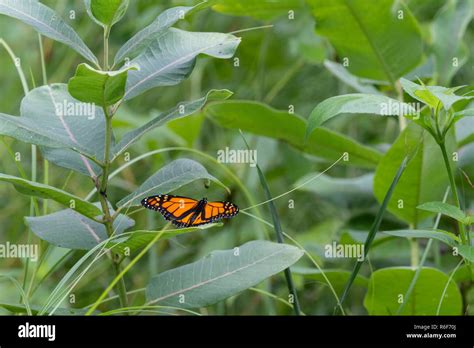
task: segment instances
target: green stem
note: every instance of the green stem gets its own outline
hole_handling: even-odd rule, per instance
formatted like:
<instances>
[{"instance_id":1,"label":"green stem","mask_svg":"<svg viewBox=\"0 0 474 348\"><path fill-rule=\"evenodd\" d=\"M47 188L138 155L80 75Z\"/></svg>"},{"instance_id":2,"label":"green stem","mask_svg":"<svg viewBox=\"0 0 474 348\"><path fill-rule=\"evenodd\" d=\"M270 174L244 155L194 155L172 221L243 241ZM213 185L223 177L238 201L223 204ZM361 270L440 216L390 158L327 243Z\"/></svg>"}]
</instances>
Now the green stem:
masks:
<instances>
[{"instance_id":1,"label":"green stem","mask_svg":"<svg viewBox=\"0 0 474 348\"><path fill-rule=\"evenodd\" d=\"M43 183L46 185L50 184L49 183L49 163L45 158L43 161ZM46 199L44 200L43 201L43 215L47 215L48 211L48 200Z\"/></svg>"},{"instance_id":2,"label":"green stem","mask_svg":"<svg viewBox=\"0 0 474 348\"><path fill-rule=\"evenodd\" d=\"M409 238L411 249L411 267L413 268L417 268L419 264L419 246L418 242L416 238ZM412 227L409 228L412 229Z\"/></svg>"},{"instance_id":3,"label":"green stem","mask_svg":"<svg viewBox=\"0 0 474 348\"><path fill-rule=\"evenodd\" d=\"M110 115L107 107L103 107L105 118L106 126L105 132L106 130L105 138L106 136L105 144L103 168L102 179L99 188L99 194L102 195L106 194L106 191L108 183L108 179L110 167L110 151L112 136L112 116Z\"/></svg>"},{"instance_id":4,"label":"green stem","mask_svg":"<svg viewBox=\"0 0 474 348\"><path fill-rule=\"evenodd\" d=\"M460 201L458 196L457 189L453 173L451 167L444 140L438 142L442 153L449 179L450 183L451 189L456 206L461 209ZM461 239L463 244L467 243L466 235L464 225L463 223L458 221L458 226Z\"/></svg>"},{"instance_id":5,"label":"green stem","mask_svg":"<svg viewBox=\"0 0 474 348\"><path fill-rule=\"evenodd\" d=\"M111 215L107 199L107 194L108 176L110 168L110 148L112 133L111 116L109 115L107 107L103 107L106 123L105 147L104 156L104 164L102 168L102 174L100 183L97 183L98 190L99 194L98 196L102 209L104 213L103 221L107 231L108 236L111 237L113 233L113 219Z\"/></svg>"},{"instance_id":6,"label":"green stem","mask_svg":"<svg viewBox=\"0 0 474 348\"><path fill-rule=\"evenodd\" d=\"M109 64L108 60L109 52L109 45L110 27L108 26L104 28L104 70L109 70Z\"/></svg>"},{"instance_id":7,"label":"green stem","mask_svg":"<svg viewBox=\"0 0 474 348\"><path fill-rule=\"evenodd\" d=\"M403 93L403 89L401 85L400 80L395 81L392 86L394 87L397 93L397 99L401 102L403 103L404 101ZM398 117L399 125L400 132L401 132L405 129L407 125L407 121L405 117L403 115L399 115Z\"/></svg>"},{"instance_id":8,"label":"green stem","mask_svg":"<svg viewBox=\"0 0 474 348\"><path fill-rule=\"evenodd\" d=\"M107 107L103 107L106 124L105 144L104 157L104 161L100 183L97 183L99 193L98 197L104 214L102 223L104 224L108 237L111 237L114 233L113 227L114 217L111 213L110 210L107 197L107 190L108 180L111 162L110 159L110 153L112 138L112 118ZM121 307L128 307L125 283L123 279L121 279L117 286L119 297ZM121 272L119 261L120 260L112 255L112 261L116 275L118 276Z\"/></svg>"},{"instance_id":9,"label":"green stem","mask_svg":"<svg viewBox=\"0 0 474 348\"><path fill-rule=\"evenodd\" d=\"M413 268L417 268L419 264L419 244L417 239L415 238L408 238L410 245L411 267ZM408 229L412 230L416 229L416 225L410 224Z\"/></svg>"},{"instance_id":10,"label":"green stem","mask_svg":"<svg viewBox=\"0 0 474 348\"><path fill-rule=\"evenodd\" d=\"M17 58L18 58L8 44L0 37L0 43L5 49L14 63L19 77L21 82L25 97L29 91L29 89L26 78L19 62L17 62ZM32 181L36 181L37 157L37 150L36 145L31 145L31 177ZM22 290L25 290L28 276L30 263L27 257L25 264L23 280L22 286ZM29 215L34 217L35 213L35 207L38 213L36 198L32 197L30 199L30 208ZM32 238L30 229L28 229L27 243L30 244Z\"/></svg>"},{"instance_id":11,"label":"green stem","mask_svg":"<svg viewBox=\"0 0 474 348\"><path fill-rule=\"evenodd\" d=\"M91 315L94 311L111 290L123 277L127 271L131 269L162 236L165 230L163 230L154 237L154 238L122 271L119 271L117 275L96 301L93 306L89 309L85 315ZM126 297L126 292L121 295ZM119 292L121 287L119 285ZM129 306L124 306L127 307Z\"/></svg>"},{"instance_id":12,"label":"green stem","mask_svg":"<svg viewBox=\"0 0 474 348\"><path fill-rule=\"evenodd\" d=\"M400 305L395 315L400 315L405 305L408 301L412 293L414 288L423 268L432 245L434 244L434 240L430 238L421 257L421 261L418 263L416 271L404 296L404 301ZM435 222L433 226L433 230L436 230L438 228L442 213L437 214ZM446 190L443 200L443 204L446 201L449 194L449 186ZM436 248L439 247L435 244Z\"/></svg>"},{"instance_id":13,"label":"green stem","mask_svg":"<svg viewBox=\"0 0 474 348\"><path fill-rule=\"evenodd\" d=\"M127 291L126 289L125 282L123 277L121 277L119 282L117 284L119 299L122 308L123 307L127 307L128 305ZM119 276L121 273L121 268L119 263L115 262L114 263L114 267L116 275Z\"/></svg>"},{"instance_id":14,"label":"green stem","mask_svg":"<svg viewBox=\"0 0 474 348\"><path fill-rule=\"evenodd\" d=\"M47 85L47 75L46 68L42 38L41 34L38 33L38 41L40 54L40 58L42 75L43 85ZM45 159L43 159L43 183L48 186L49 178L49 162ZM43 200L43 214L46 215L48 211L48 200Z\"/></svg>"},{"instance_id":15,"label":"green stem","mask_svg":"<svg viewBox=\"0 0 474 348\"><path fill-rule=\"evenodd\" d=\"M112 216L109 207L107 197L107 190L108 180L111 162L110 157L110 151L112 139L112 119L113 115L110 114L107 106L103 107L106 124L105 146L104 155L104 163L102 167L102 175L101 182L97 184L97 186L99 193L99 200L104 213L103 222L109 237L110 237L114 234L113 227L114 216ZM108 26L104 28L104 56L103 69L108 71L109 67L108 57L109 55L109 43L110 27ZM122 277L117 286L119 297L121 307L127 307L128 305L126 286ZM120 260L113 255L112 260L116 276L121 275Z\"/></svg>"},{"instance_id":16,"label":"green stem","mask_svg":"<svg viewBox=\"0 0 474 348\"><path fill-rule=\"evenodd\" d=\"M47 83L47 77L45 61L44 56L44 52L43 47L41 34L38 33L38 38L40 54L41 67L42 73L43 84L46 85Z\"/></svg>"}]
</instances>

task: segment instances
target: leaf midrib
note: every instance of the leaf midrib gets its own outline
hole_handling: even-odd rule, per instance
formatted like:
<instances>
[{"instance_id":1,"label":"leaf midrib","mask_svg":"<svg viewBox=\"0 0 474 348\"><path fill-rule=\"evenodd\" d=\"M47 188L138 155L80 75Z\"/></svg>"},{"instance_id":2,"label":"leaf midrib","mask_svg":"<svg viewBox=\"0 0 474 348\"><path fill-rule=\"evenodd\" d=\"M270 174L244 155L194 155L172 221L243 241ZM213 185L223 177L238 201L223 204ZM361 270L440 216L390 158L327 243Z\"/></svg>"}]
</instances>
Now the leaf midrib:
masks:
<instances>
[{"instance_id":1,"label":"leaf midrib","mask_svg":"<svg viewBox=\"0 0 474 348\"><path fill-rule=\"evenodd\" d=\"M66 42L72 45L79 45L78 48L84 56L88 56L88 59L91 59L91 55L95 58L91 51L88 52L83 46L82 48L81 42L76 42L72 41L69 37L56 30L51 26L47 25L46 22L43 22L39 20L25 12L20 11L20 10L15 8L15 7L8 6L8 4L4 3L2 5L11 10L18 13L23 15L31 19L35 22L43 25L55 33L60 37ZM41 8L41 6L47 7L38 1L39 7L40 8ZM65 22L63 23L67 25Z\"/></svg>"},{"instance_id":2,"label":"leaf midrib","mask_svg":"<svg viewBox=\"0 0 474 348\"><path fill-rule=\"evenodd\" d=\"M394 87L395 83L395 79L396 80L390 71L374 42L372 40L366 27L365 27L354 9L347 0L344 1L351 14L365 36L374 53L382 68L390 82Z\"/></svg>"},{"instance_id":3,"label":"leaf midrib","mask_svg":"<svg viewBox=\"0 0 474 348\"><path fill-rule=\"evenodd\" d=\"M119 205L122 207L132 202L142 195L147 193L157 188L182 177L184 175L190 173L195 173L195 171L193 170L187 170L170 178L165 180L158 184L137 194L135 194L132 198L128 200L123 204ZM209 175L211 174L205 173L210 176L209 177L205 177L210 180L216 179L213 177ZM182 184L180 187L183 186Z\"/></svg>"},{"instance_id":4,"label":"leaf midrib","mask_svg":"<svg viewBox=\"0 0 474 348\"><path fill-rule=\"evenodd\" d=\"M208 50L218 45L223 42L219 42L221 43L215 43L209 46L189 53L189 54L182 57L177 60L170 63L164 66L158 70L153 73L149 75L145 78L141 80L127 90L124 96L125 100L128 94L129 95L131 91L135 89L136 87L141 85L150 79L153 78L165 70L178 64L183 63L189 60L195 56ZM238 41L238 39L235 40ZM149 49L152 50L152 48Z\"/></svg>"},{"instance_id":5,"label":"leaf midrib","mask_svg":"<svg viewBox=\"0 0 474 348\"><path fill-rule=\"evenodd\" d=\"M187 292L223 278L244 270L257 264L263 262L267 259L283 252L287 250L281 249L262 258L246 265L242 267L236 268L235 270L226 272L216 277L208 279L209 280L199 282L187 288L182 289L173 292L149 302L147 304L153 304L173 296Z\"/></svg>"}]
</instances>

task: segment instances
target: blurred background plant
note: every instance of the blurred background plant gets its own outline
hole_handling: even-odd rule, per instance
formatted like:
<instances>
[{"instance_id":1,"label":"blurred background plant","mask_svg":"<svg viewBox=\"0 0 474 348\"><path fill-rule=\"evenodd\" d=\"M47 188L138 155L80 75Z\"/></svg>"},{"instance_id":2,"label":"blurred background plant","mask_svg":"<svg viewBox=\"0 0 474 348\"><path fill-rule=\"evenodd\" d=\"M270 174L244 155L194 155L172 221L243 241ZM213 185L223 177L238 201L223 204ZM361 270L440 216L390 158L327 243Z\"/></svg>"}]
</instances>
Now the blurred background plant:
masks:
<instances>
[{"instance_id":1,"label":"blurred background plant","mask_svg":"<svg viewBox=\"0 0 474 348\"><path fill-rule=\"evenodd\" d=\"M232 99L208 104L202 112L153 130L118 160L117 166L126 163L125 155L132 159L152 150L173 147L193 149L161 152L125 169L111 181L108 196L114 202L134 191L146 178L170 161L184 156L199 161L232 190L231 199L243 208L249 205L240 187L218 166L194 150L216 157L217 151L226 147L246 148L237 129L248 132L247 140L258 152L258 161L274 196L288 191L330 166L345 150L351 153L351 161L336 166L317 179L275 202L284 231L296 239L323 269L337 295L341 295L353 266L353 259L329 259L324 257L324 246L330 243L364 243L385 192L374 187L374 174L389 184L395 174L377 167L390 160L394 168L401 158L384 160L405 125L396 117L364 117L355 114L333 119L317 130L310 147L303 150L305 122L316 105L330 97L351 93L381 94L408 101L413 99L401 89L398 78L420 79L427 85L457 86L468 85L464 93L472 92L474 47L473 2L469 0L448 1L434 0L381 1L374 5L369 1L350 1L351 6L335 1L326 6L319 0L237 1L214 0L212 7L194 13L174 26L189 31L234 32L243 39L233 59L223 60L200 56L190 77L178 86L154 88L123 105L112 121L117 138L180 102L199 98L212 88L228 89L234 92ZM376 237L370 253L370 262L363 265L345 304L347 314L394 314L398 308L390 296L398 293L390 288L397 284L404 294L412 279L412 270L399 268L388 274L389 267L417 266L428 241L386 235ZM230 249L247 241L273 235L268 226L242 213L220 229L212 228L166 240L155 245L126 278L128 289L144 289L152 275L196 260L217 249ZM427 296L430 301L405 309L407 314L435 313L443 289L453 298L441 314L473 314L472 265L463 265L453 277L457 285L443 286L459 260L444 243L434 240L423 264L432 268L422 272L412 296ZM249 290L201 310L202 314L292 314L287 288L283 276L272 277L265 288L281 300L276 300L257 289ZM43 84L38 36L31 28L12 18L0 16L0 36L20 59L30 88ZM337 301L325 279L309 258L303 257L293 270L302 310L307 314L333 315ZM413 206L433 200L441 201L449 184L447 177L436 165L440 159L429 143L416 170L409 173L409 179L418 176L416 183L401 182L394 199L419 195ZM457 123L452 146L460 149L455 176L464 211L472 212L474 165L474 118L466 117ZM114 54L124 42L167 8L180 5L195 5L196 1L131 1L125 17L113 28L109 50ZM0 240L18 243L27 241L27 229L23 219L30 214L30 200L7 185L0 185ZM37 279L47 278L35 291L31 303L40 303L85 252L53 248L36 274ZM102 30L87 17L83 1L44 1L78 32L94 53L102 52ZM83 60L78 54L64 45L42 38L48 83L67 82ZM5 48L0 46L1 113L17 115L24 92L15 67ZM82 308L94 302L111 280L102 276L109 265L103 262L90 269L74 290L75 300L71 307ZM49 168L49 183L84 198L91 190L90 179L57 166ZM20 153L22 166L29 171L29 145L4 136L0 145L0 172L18 175L14 154ZM379 230L432 229L435 216L429 213L417 218L397 213L393 203ZM245 164L224 164L241 180L256 202L266 200L255 169ZM162 225L162 217L151 212L133 214L136 225L144 229ZM0 259L0 272L22 280L22 260ZM18 302L18 289L10 283L0 282L1 303ZM403 30L384 32L386 26L399 17L401 9L404 23ZM456 222L443 216L438 225L444 230L456 232ZM371 303L375 279L385 287L380 292L387 296ZM144 292L130 294L131 304L142 304ZM398 138L398 156L404 157L404 138ZM272 221L267 207L261 207L260 213L266 221ZM351 30L356 18L365 30ZM53 212L60 207L51 202L48 209ZM38 173L42 173L43 162L38 160ZM467 99L460 108L472 108ZM303 119L288 119L293 113Z\"/></svg>"}]
</instances>

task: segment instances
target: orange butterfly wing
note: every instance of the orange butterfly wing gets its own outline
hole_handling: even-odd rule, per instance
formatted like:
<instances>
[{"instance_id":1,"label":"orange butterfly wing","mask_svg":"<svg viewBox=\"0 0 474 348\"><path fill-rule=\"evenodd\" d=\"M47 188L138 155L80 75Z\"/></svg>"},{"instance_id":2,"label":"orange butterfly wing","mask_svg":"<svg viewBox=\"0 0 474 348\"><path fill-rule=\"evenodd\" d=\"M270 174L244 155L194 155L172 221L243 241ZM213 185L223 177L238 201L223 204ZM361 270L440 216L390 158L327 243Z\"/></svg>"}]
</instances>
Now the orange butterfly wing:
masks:
<instances>
[{"instance_id":1,"label":"orange butterfly wing","mask_svg":"<svg viewBox=\"0 0 474 348\"><path fill-rule=\"evenodd\" d=\"M238 207L234 204L230 202L208 202L206 201L203 205L201 209L195 211L193 215L187 216L180 221L188 226L196 226L216 222L224 218L230 218L234 216L239 212Z\"/></svg>"},{"instance_id":2,"label":"orange butterfly wing","mask_svg":"<svg viewBox=\"0 0 474 348\"><path fill-rule=\"evenodd\" d=\"M158 195L154 196L148 197L142 200L141 204L146 208L158 211L163 215L165 219L173 221L177 219L181 218L192 213L194 208L198 205L198 201L187 197L168 195Z\"/></svg>"},{"instance_id":3,"label":"orange butterfly wing","mask_svg":"<svg viewBox=\"0 0 474 348\"><path fill-rule=\"evenodd\" d=\"M170 221L175 225L179 227L192 227L219 221L224 218L230 218L234 216L238 213L238 207L234 204L230 202L209 202L205 199L198 201L187 197L168 195L159 195L146 198L142 200L142 205L147 208L158 211L163 215L165 219Z\"/></svg>"}]
</instances>

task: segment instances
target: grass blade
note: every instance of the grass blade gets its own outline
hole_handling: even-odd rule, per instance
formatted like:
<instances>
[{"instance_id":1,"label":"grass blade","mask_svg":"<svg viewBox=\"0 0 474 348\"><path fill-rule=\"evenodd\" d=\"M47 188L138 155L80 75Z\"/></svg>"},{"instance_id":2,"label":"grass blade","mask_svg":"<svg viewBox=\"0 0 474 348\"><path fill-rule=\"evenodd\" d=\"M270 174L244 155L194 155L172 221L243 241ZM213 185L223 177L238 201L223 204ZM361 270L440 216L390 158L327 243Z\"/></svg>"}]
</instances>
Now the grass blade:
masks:
<instances>
[{"instance_id":1,"label":"grass blade","mask_svg":"<svg viewBox=\"0 0 474 348\"><path fill-rule=\"evenodd\" d=\"M267 183L265 177L258 164L256 166L260 182L264 190L267 201L268 199L269 206L278 243L284 243L283 234L279 217L275 206L273 201L272 196ZM301 312L298 299L296 290L293 281L290 268L284 270L285 277L288 287L290 293L293 297L294 311L297 316L301 315ZM240 132L242 137L247 148L250 150L250 148L241 130Z\"/></svg>"},{"instance_id":2,"label":"grass blade","mask_svg":"<svg viewBox=\"0 0 474 348\"><path fill-rule=\"evenodd\" d=\"M393 192L405 169L410 158L407 155L402 162L387 192L385 196L381 206L377 214L373 224L370 230L364 245L364 259L361 261L357 261L355 265L351 275L347 283L340 301L342 305L349 292L350 289L355 279L359 272L360 268L362 264L366 258L370 247L380 226L383 217L388 204L391 198Z\"/></svg>"}]
</instances>

